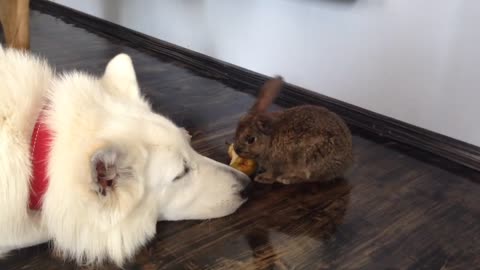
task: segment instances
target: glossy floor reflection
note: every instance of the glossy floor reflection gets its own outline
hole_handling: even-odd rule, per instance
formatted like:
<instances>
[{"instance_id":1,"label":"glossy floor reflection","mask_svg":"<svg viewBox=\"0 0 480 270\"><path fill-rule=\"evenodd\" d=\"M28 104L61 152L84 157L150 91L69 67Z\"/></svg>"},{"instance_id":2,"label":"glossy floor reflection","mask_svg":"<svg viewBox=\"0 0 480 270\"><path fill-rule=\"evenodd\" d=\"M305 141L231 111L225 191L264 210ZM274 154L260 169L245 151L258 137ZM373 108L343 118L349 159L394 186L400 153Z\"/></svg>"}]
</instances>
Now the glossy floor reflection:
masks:
<instances>
[{"instance_id":1,"label":"glossy floor reflection","mask_svg":"<svg viewBox=\"0 0 480 270\"><path fill-rule=\"evenodd\" d=\"M157 236L125 269L480 269L480 187L478 174L411 148L377 138L355 131L354 143L356 163L345 179L328 185L315 184L288 186L272 185L257 185L251 200L235 214L225 218L205 221L161 222L157 225ZM132 56L143 91L153 103L155 110L166 115L195 134L192 142L195 148L204 154L223 162L228 160L225 141L231 138L237 120L253 101L253 97L215 80L193 74L184 66L159 55L150 55L103 38L50 16L34 11L32 15L32 50L49 58L60 70L78 68L100 74L109 59L118 52L126 52ZM18 251L0 262L0 269L77 269L74 265L59 260L51 254L47 244ZM106 269L116 269L107 265Z\"/></svg>"}]
</instances>

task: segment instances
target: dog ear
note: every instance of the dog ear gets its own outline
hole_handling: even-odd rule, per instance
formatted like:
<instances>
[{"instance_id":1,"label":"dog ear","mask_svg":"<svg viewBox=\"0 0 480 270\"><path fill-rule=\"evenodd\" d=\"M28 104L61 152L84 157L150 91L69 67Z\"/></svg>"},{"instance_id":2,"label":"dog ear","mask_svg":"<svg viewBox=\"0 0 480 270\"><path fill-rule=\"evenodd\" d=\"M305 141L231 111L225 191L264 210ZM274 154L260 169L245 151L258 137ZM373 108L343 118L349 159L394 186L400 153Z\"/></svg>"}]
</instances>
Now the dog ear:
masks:
<instances>
[{"instance_id":1,"label":"dog ear","mask_svg":"<svg viewBox=\"0 0 480 270\"><path fill-rule=\"evenodd\" d=\"M115 186L118 185L119 180L131 171L127 166L121 164L121 160L124 159L123 154L118 148L112 147L103 147L95 152L91 159L92 177L95 184L96 190L100 195L106 196L110 192L115 189Z\"/></svg>"},{"instance_id":2,"label":"dog ear","mask_svg":"<svg viewBox=\"0 0 480 270\"><path fill-rule=\"evenodd\" d=\"M123 142L118 144L114 144L103 141L98 143L89 159L91 171L92 182L90 182L90 193L95 199L87 201L91 204L87 206L96 220L94 221L106 230L113 227L130 214L144 197L145 189L145 183L143 183L141 173L144 168L144 162L140 161L142 153L133 150Z\"/></svg>"},{"instance_id":3,"label":"dog ear","mask_svg":"<svg viewBox=\"0 0 480 270\"><path fill-rule=\"evenodd\" d=\"M128 97L134 98L138 98L140 96L140 92L136 77L135 71L133 65L131 58L126 54L122 53L117 55L108 63L102 80L106 83L107 92L108 91L115 95L124 95Z\"/></svg>"}]
</instances>

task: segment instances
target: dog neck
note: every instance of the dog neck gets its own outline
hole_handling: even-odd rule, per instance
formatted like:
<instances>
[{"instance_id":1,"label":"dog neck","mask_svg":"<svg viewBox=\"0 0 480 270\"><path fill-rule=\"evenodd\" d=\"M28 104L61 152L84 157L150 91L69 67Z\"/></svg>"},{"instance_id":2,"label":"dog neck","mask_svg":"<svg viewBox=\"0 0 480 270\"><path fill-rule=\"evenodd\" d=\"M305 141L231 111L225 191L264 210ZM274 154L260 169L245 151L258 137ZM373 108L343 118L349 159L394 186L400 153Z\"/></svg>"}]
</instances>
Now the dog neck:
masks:
<instances>
[{"instance_id":1,"label":"dog neck","mask_svg":"<svg viewBox=\"0 0 480 270\"><path fill-rule=\"evenodd\" d=\"M41 210L43 196L47 189L49 180L48 175L48 164L50 148L51 146L52 132L43 121L45 116L43 109L39 115L34 127L31 139L31 141L32 176L30 185L29 208L33 210Z\"/></svg>"}]
</instances>

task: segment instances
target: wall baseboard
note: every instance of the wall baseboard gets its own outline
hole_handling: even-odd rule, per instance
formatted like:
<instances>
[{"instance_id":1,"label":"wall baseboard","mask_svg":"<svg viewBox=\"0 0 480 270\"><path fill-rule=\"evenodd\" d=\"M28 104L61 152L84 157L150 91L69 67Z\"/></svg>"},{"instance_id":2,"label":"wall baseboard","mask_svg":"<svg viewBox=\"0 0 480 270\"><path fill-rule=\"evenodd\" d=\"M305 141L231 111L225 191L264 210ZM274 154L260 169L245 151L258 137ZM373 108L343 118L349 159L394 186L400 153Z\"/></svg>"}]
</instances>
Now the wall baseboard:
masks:
<instances>
[{"instance_id":1,"label":"wall baseboard","mask_svg":"<svg viewBox=\"0 0 480 270\"><path fill-rule=\"evenodd\" d=\"M126 45L157 56L165 57L184 64L189 69L204 76L214 78L243 91L252 94L256 94L259 88L269 77L190 50L146 35L107 21L46 0L31 0L31 8L61 19L66 22L76 25L91 32L117 41ZM480 171L480 147L476 146L385 116L290 84L286 84L284 89L277 100L278 105L290 107L305 104L312 104L324 106L339 114L352 127L426 151L472 169Z\"/></svg>"}]
</instances>

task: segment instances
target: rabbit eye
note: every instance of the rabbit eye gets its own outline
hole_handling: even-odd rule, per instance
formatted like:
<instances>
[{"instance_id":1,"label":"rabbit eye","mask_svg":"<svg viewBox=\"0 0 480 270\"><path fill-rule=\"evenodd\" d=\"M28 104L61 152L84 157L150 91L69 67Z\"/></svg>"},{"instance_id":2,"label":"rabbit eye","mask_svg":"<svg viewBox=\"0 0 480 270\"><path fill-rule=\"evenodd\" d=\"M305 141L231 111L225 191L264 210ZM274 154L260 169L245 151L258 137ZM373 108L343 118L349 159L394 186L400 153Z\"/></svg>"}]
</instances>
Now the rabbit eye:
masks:
<instances>
[{"instance_id":1,"label":"rabbit eye","mask_svg":"<svg viewBox=\"0 0 480 270\"><path fill-rule=\"evenodd\" d=\"M256 141L256 137L250 136L249 135L246 139L246 142L249 144L251 144L255 142Z\"/></svg>"}]
</instances>

